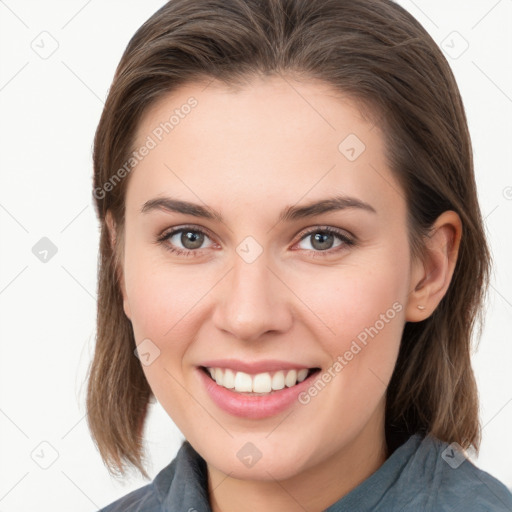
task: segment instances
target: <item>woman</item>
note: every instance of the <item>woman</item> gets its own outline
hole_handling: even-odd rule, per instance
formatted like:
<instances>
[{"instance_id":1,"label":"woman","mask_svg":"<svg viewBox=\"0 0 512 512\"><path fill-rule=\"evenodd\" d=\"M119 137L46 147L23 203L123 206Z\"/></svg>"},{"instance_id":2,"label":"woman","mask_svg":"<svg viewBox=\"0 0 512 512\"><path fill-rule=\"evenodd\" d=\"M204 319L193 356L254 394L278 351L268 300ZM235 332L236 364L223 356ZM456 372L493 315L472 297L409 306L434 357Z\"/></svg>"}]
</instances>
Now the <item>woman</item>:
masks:
<instances>
[{"instance_id":1,"label":"woman","mask_svg":"<svg viewBox=\"0 0 512 512\"><path fill-rule=\"evenodd\" d=\"M94 153L94 195L101 227L97 340L89 378L87 405L89 426L105 463L114 474L133 464L143 473L143 428L149 400L156 397L186 438L176 458L148 485L107 506L104 511L269 511L512 510L512 497L503 484L468 461L466 452L480 448L477 392L470 359L471 336L488 284L490 257L477 198L466 118L456 82L439 48L414 18L390 0L171 0L135 33L120 62L96 133Z\"/></svg>"}]
</instances>

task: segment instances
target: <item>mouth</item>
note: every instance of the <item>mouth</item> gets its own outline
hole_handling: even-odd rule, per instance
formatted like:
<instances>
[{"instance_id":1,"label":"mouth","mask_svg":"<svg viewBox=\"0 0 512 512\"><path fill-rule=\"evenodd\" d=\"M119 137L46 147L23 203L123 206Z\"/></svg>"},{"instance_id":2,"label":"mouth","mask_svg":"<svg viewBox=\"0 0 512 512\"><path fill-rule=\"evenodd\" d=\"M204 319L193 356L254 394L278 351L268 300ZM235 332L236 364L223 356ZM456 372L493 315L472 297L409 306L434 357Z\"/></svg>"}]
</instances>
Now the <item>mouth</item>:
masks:
<instances>
[{"instance_id":1,"label":"mouth","mask_svg":"<svg viewBox=\"0 0 512 512\"><path fill-rule=\"evenodd\" d=\"M200 369L213 381L219 386L237 394L248 396L267 396L275 394L286 388L292 388L313 377L320 372L320 368L316 367L310 368L284 369L275 371L252 374L227 368L201 366Z\"/></svg>"}]
</instances>

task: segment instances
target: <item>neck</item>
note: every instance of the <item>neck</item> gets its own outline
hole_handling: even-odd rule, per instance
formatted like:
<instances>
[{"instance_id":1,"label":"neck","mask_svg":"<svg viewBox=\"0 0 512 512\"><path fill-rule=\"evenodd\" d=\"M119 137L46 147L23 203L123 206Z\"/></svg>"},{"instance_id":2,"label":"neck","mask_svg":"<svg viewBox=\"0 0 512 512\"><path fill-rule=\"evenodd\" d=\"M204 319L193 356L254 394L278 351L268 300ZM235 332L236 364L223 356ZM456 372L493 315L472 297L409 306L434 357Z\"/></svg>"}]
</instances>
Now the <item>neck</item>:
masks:
<instances>
[{"instance_id":1,"label":"neck","mask_svg":"<svg viewBox=\"0 0 512 512\"><path fill-rule=\"evenodd\" d=\"M381 410L376 415L348 446L344 446L316 465L308 468L285 480L256 481L233 478L208 465L208 482L212 512L283 512L302 512L306 509L310 512L321 512L350 492L372 474L385 462L387 455L384 426L384 416Z\"/></svg>"}]
</instances>

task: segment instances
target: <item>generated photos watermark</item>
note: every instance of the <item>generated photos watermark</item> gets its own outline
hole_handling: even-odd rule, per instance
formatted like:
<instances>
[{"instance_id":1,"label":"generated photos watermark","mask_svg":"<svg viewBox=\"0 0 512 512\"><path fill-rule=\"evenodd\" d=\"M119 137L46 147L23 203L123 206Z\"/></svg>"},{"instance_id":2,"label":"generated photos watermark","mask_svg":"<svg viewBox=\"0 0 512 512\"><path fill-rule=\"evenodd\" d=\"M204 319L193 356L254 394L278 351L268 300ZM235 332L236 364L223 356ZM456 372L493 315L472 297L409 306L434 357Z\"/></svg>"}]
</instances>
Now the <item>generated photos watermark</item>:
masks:
<instances>
[{"instance_id":1,"label":"generated photos watermark","mask_svg":"<svg viewBox=\"0 0 512 512\"><path fill-rule=\"evenodd\" d=\"M298 400L301 404L306 405L324 389L326 385L334 379L354 358L358 354L368 345L369 337L373 339L397 314L403 310L403 306L400 302L396 301L385 313L381 313L378 320L371 326L366 328L357 335L356 339L352 340L349 348L342 354L338 355L334 363L315 379L314 383L306 390L299 393Z\"/></svg>"},{"instance_id":2,"label":"generated photos watermark","mask_svg":"<svg viewBox=\"0 0 512 512\"><path fill-rule=\"evenodd\" d=\"M134 150L124 163L101 187L96 187L93 192L94 197L101 200L119 184L136 166L140 162L164 139L165 135L169 134L198 104L197 99L192 96L182 105L174 110L167 121L162 122L152 130L151 134L147 136L145 142L136 150Z\"/></svg>"}]
</instances>

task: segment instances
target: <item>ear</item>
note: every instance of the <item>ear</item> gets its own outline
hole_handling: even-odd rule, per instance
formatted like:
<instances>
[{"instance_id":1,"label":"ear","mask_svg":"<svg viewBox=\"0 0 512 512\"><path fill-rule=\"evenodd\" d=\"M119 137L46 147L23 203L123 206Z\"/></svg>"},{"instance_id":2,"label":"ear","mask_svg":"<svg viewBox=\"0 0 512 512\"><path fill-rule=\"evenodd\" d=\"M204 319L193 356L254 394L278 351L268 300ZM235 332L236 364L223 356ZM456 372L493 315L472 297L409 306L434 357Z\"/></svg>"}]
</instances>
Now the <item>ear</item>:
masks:
<instances>
[{"instance_id":1,"label":"ear","mask_svg":"<svg viewBox=\"0 0 512 512\"><path fill-rule=\"evenodd\" d=\"M117 244L122 243L118 235L116 223L110 210L108 210L106 214L105 219L112 251L116 254ZM131 313L125 287L124 270L121 262L116 260L117 264L116 265L117 280L119 284L123 298L123 308L127 317L131 320Z\"/></svg>"},{"instance_id":2,"label":"ear","mask_svg":"<svg viewBox=\"0 0 512 512\"><path fill-rule=\"evenodd\" d=\"M431 233L426 241L426 252L423 261L414 262L411 274L411 284L412 290L410 294L406 310L406 321L417 322L426 319L436 308L446 293L451 281L456 264L462 233L462 223L458 214L450 210L442 213L437 219L432 228ZM424 309L419 309L418 305L424 306Z\"/></svg>"}]
</instances>

